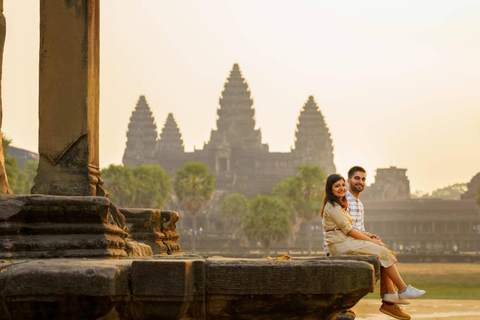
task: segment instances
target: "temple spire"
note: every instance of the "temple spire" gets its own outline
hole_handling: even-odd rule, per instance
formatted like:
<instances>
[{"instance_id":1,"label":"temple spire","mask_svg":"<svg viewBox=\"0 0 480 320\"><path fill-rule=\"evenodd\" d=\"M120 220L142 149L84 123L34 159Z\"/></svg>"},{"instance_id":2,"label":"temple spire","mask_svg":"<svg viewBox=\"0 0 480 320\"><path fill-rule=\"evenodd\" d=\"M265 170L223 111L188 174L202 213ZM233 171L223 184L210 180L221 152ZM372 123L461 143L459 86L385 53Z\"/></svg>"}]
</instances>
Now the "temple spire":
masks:
<instances>
[{"instance_id":1,"label":"temple spire","mask_svg":"<svg viewBox=\"0 0 480 320\"><path fill-rule=\"evenodd\" d=\"M155 162L154 160L157 142L157 127L152 113L144 95L141 95L138 101L135 109L132 113L128 127L127 136L127 144L122 162L127 165L132 166L143 164L150 164Z\"/></svg>"},{"instance_id":2,"label":"temple spire","mask_svg":"<svg viewBox=\"0 0 480 320\"><path fill-rule=\"evenodd\" d=\"M160 135L160 138L158 142L158 151L160 156L166 153L173 153L177 152L182 153L184 152L184 146L182 136L178 126L174 118L172 113L169 113L165 122L164 126Z\"/></svg>"},{"instance_id":3,"label":"temple spire","mask_svg":"<svg viewBox=\"0 0 480 320\"><path fill-rule=\"evenodd\" d=\"M218 116L217 123L217 130L212 130L210 142L219 143L224 139L233 146L245 148L257 148L261 147L261 134L259 130L255 130L255 118L254 120L255 111L253 107L253 100L248 85L241 72L239 65L235 62L225 84L219 100L220 107L217 111Z\"/></svg>"},{"instance_id":4,"label":"temple spire","mask_svg":"<svg viewBox=\"0 0 480 320\"><path fill-rule=\"evenodd\" d=\"M295 145L294 154L298 165L299 164L317 164L321 166L327 174L335 173L336 169L333 160L333 146L331 136L322 114L313 96L309 96L301 111L295 134Z\"/></svg>"}]
</instances>

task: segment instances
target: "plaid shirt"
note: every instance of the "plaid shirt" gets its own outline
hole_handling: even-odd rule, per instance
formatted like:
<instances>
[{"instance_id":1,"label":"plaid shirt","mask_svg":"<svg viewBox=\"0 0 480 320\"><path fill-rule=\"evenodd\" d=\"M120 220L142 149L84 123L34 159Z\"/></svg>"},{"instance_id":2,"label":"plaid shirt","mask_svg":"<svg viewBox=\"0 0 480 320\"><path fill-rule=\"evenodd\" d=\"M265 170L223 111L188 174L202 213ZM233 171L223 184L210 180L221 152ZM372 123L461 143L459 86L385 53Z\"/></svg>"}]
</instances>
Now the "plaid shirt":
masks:
<instances>
[{"instance_id":1,"label":"plaid shirt","mask_svg":"<svg viewBox=\"0 0 480 320\"><path fill-rule=\"evenodd\" d=\"M365 232L364 221L364 207L362 202L357 198L350 193L350 191L347 191L346 197L348 201L348 210L353 222L353 223L352 227L360 231L361 231Z\"/></svg>"}]
</instances>

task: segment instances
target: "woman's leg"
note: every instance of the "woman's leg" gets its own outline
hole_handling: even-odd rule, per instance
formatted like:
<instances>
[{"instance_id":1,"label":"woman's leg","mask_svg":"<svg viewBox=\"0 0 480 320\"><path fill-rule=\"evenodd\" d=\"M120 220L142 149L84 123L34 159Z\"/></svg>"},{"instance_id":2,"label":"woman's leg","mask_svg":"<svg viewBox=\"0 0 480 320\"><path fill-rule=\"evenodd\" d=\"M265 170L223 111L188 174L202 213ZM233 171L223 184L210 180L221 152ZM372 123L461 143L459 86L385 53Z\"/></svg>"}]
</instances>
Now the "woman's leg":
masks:
<instances>
[{"instance_id":1,"label":"woman's leg","mask_svg":"<svg viewBox=\"0 0 480 320\"><path fill-rule=\"evenodd\" d=\"M400 291L404 290L407 286L401 277L397 269L395 264L391 266L384 269L385 271L386 276L396 285L399 291ZM388 292L392 292L396 290L394 288L393 291Z\"/></svg>"}]
</instances>

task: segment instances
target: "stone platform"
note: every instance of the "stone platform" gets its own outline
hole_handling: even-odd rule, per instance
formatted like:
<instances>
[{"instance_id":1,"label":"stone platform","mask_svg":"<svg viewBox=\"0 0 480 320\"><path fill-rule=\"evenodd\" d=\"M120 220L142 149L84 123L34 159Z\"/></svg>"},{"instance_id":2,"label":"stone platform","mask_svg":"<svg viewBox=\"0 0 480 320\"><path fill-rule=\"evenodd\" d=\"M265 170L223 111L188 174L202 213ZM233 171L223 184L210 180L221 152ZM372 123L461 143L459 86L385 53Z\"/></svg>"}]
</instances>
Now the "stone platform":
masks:
<instances>
[{"instance_id":1,"label":"stone platform","mask_svg":"<svg viewBox=\"0 0 480 320\"><path fill-rule=\"evenodd\" d=\"M96 257L115 258L131 256L151 256L155 254L182 255L183 252L177 241L179 235L176 231L175 223L180 219L178 213L173 211L153 209L119 209L106 197L31 195L0 195L0 259L71 258Z\"/></svg>"},{"instance_id":2,"label":"stone platform","mask_svg":"<svg viewBox=\"0 0 480 320\"><path fill-rule=\"evenodd\" d=\"M87 258L79 259L3 260L0 264L0 319L36 319L128 320L147 319L331 319L340 311L352 307L366 294L373 291L375 281L379 276L379 264L375 257L349 257L345 260L337 259L299 259L284 261L253 259L203 258L199 256L172 256L158 255L153 257L112 259Z\"/></svg>"}]
</instances>

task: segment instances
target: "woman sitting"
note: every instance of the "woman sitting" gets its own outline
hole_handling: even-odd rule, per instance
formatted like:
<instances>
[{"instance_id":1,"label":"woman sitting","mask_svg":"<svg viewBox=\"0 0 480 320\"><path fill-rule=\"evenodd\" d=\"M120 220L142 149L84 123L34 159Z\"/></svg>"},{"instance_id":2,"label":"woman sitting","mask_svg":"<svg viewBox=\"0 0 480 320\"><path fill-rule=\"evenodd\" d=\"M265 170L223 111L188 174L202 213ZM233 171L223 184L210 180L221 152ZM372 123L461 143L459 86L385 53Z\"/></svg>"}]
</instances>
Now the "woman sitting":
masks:
<instances>
[{"instance_id":1,"label":"woman sitting","mask_svg":"<svg viewBox=\"0 0 480 320\"><path fill-rule=\"evenodd\" d=\"M325 244L328 248L328 252L333 256L338 255L374 255L378 257L386 277L381 277L387 290L383 297L384 301L400 304L407 304L411 303L406 299L412 299L420 297L425 294L425 290L420 290L405 284L398 271L395 264L397 260L394 255L380 240L369 237L357 230L352 228L352 220L348 212L348 203L345 196L347 191L345 180L340 174L332 174L327 179L325 189L323 205L321 212L325 234ZM398 288L397 292L394 285Z\"/></svg>"}]
</instances>

